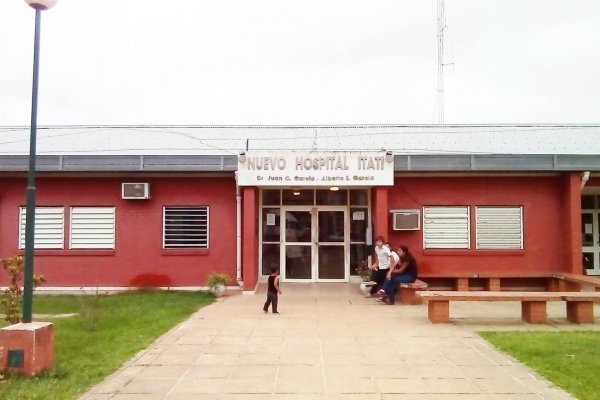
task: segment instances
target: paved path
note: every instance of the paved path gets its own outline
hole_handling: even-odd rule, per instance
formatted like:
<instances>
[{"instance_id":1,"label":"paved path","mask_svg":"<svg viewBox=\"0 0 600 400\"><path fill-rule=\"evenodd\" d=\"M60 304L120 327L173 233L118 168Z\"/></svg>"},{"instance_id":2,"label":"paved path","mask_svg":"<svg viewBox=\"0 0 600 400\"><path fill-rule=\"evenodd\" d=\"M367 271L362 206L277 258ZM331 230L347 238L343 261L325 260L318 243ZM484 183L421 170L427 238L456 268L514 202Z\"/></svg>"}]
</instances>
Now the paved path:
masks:
<instances>
[{"instance_id":1,"label":"paved path","mask_svg":"<svg viewBox=\"0 0 600 400\"><path fill-rule=\"evenodd\" d=\"M519 303L485 304L463 303L452 306L452 315L458 318L456 324L434 325L427 320L425 306L386 306L360 296L357 285L343 284L286 285L280 300L281 315L265 314L261 310L264 294L231 296L201 310L162 337L127 363L118 371L83 396L85 400L223 399L282 400L350 400L393 399L416 400L560 400L573 398L512 359L496 351L473 332L477 329L533 329L519 320ZM540 328L549 330L575 328L564 320L564 311L558 304L549 308L551 323ZM598 323L588 328L598 329ZM489 315L498 316L490 321ZM475 318L460 318L467 315Z\"/></svg>"}]
</instances>

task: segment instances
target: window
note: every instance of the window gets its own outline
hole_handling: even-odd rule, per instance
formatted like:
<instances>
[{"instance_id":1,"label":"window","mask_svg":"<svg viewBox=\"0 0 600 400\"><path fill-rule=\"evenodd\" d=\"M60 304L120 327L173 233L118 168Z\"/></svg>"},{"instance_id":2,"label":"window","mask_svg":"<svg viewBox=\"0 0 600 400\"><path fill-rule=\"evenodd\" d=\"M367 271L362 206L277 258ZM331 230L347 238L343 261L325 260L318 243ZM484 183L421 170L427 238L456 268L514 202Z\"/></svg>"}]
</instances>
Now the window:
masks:
<instances>
[{"instance_id":1,"label":"window","mask_svg":"<svg viewBox=\"0 0 600 400\"><path fill-rule=\"evenodd\" d=\"M36 207L35 214L35 220L34 241L35 249L64 249L64 207ZM25 206L20 208L19 238L19 249L25 249L25 230L27 214Z\"/></svg>"},{"instance_id":2,"label":"window","mask_svg":"<svg viewBox=\"0 0 600 400\"><path fill-rule=\"evenodd\" d=\"M71 249L115 249L115 207L71 207L70 246Z\"/></svg>"},{"instance_id":3,"label":"window","mask_svg":"<svg viewBox=\"0 0 600 400\"><path fill-rule=\"evenodd\" d=\"M477 249L523 249L523 235L522 212L522 207L476 207L476 235Z\"/></svg>"},{"instance_id":4,"label":"window","mask_svg":"<svg viewBox=\"0 0 600 400\"><path fill-rule=\"evenodd\" d=\"M208 248L209 240L208 241L209 210L206 205L201 207L165 207L163 210L163 246L165 249L174 248Z\"/></svg>"},{"instance_id":5,"label":"window","mask_svg":"<svg viewBox=\"0 0 600 400\"><path fill-rule=\"evenodd\" d=\"M424 207L423 212L423 237L425 249L467 249L470 247L469 212L469 206L452 206L450 207Z\"/></svg>"}]
</instances>

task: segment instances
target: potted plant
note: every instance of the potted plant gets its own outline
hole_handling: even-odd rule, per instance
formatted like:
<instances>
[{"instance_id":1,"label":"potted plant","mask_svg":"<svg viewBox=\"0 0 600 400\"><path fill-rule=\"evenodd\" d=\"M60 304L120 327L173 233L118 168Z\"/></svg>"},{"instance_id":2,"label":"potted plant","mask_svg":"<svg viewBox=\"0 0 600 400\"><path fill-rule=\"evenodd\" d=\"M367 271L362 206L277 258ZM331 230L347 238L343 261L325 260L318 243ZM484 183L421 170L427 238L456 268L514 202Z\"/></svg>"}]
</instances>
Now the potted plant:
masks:
<instances>
[{"instance_id":1,"label":"potted plant","mask_svg":"<svg viewBox=\"0 0 600 400\"><path fill-rule=\"evenodd\" d=\"M366 297L371 297L370 291L372 286L373 286L373 282L371 282L371 270L368 265L366 261L362 261L357 267L356 270L359 276L361 277L362 281L360 285L360 289L362 294Z\"/></svg>"},{"instance_id":2,"label":"potted plant","mask_svg":"<svg viewBox=\"0 0 600 400\"><path fill-rule=\"evenodd\" d=\"M224 294L226 289L226 284L231 280L227 274L217 273L212 273L208 275L206 283L211 293L213 293L216 297L220 297Z\"/></svg>"}]
</instances>

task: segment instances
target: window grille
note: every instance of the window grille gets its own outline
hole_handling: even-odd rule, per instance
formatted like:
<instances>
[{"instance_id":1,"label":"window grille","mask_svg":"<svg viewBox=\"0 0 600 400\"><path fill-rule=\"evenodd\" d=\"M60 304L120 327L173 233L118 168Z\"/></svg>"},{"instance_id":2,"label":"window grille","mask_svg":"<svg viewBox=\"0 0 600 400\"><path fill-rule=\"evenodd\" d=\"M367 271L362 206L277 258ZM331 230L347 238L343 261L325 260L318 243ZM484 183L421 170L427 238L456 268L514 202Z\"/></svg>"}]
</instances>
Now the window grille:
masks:
<instances>
[{"instance_id":1,"label":"window grille","mask_svg":"<svg viewBox=\"0 0 600 400\"><path fill-rule=\"evenodd\" d=\"M34 242L35 249L64 249L64 207L36 207L35 212L35 219ZM20 207L19 240L19 249L25 249L25 231L27 212L25 207Z\"/></svg>"},{"instance_id":2,"label":"window grille","mask_svg":"<svg viewBox=\"0 0 600 400\"><path fill-rule=\"evenodd\" d=\"M163 214L163 246L165 249L172 248L208 248L209 244L209 239L208 235L209 229L209 209L206 205L201 207L165 207Z\"/></svg>"},{"instance_id":3,"label":"window grille","mask_svg":"<svg viewBox=\"0 0 600 400\"><path fill-rule=\"evenodd\" d=\"M423 240L425 249L468 249L470 245L469 212L469 206L451 206L449 207L424 207L423 212Z\"/></svg>"},{"instance_id":4,"label":"window grille","mask_svg":"<svg viewBox=\"0 0 600 400\"><path fill-rule=\"evenodd\" d=\"M70 246L71 249L115 249L115 207L71 207Z\"/></svg>"},{"instance_id":5,"label":"window grille","mask_svg":"<svg viewBox=\"0 0 600 400\"><path fill-rule=\"evenodd\" d=\"M477 249L523 249L523 230L522 207L476 207L476 233Z\"/></svg>"}]
</instances>

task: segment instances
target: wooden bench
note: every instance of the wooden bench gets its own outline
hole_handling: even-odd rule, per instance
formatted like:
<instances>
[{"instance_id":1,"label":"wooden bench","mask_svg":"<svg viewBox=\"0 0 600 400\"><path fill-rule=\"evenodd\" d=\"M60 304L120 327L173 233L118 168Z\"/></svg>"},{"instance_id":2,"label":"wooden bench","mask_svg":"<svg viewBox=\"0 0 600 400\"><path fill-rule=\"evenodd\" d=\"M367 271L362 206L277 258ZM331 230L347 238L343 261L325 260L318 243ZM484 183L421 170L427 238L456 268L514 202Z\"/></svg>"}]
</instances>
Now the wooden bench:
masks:
<instances>
[{"instance_id":1,"label":"wooden bench","mask_svg":"<svg viewBox=\"0 0 600 400\"><path fill-rule=\"evenodd\" d=\"M406 305L414 305L421 304L421 298L415 294L419 290L423 290L428 288L428 284L418 279L414 282L410 283L401 283L398 285L399 289L398 292L400 296L400 300L401 304Z\"/></svg>"},{"instance_id":2,"label":"wooden bench","mask_svg":"<svg viewBox=\"0 0 600 400\"><path fill-rule=\"evenodd\" d=\"M555 291L580 291L583 285L589 285L594 287L596 292L600 292L600 277L594 277L585 275L569 273L556 273L552 276L554 276L556 282L556 286L552 288Z\"/></svg>"},{"instance_id":3,"label":"wooden bench","mask_svg":"<svg viewBox=\"0 0 600 400\"><path fill-rule=\"evenodd\" d=\"M489 291L484 292L478 291L419 291L415 293L428 303L428 317L432 323L447 323L450 321L449 314L449 301L521 301L521 316L524 321L534 324L544 323L546 320L546 301L562 301L562 295L557 292L511 292Z\"/></svg>"},{"instance_id":4,"label":"wooden bench","mask_svg":"<svg viewBox=\"0 0 600 400\"><path fill-rule=\"evenodd\" d=\"M449 301L521 301L522 307L522 320L531 323L544 323L546 319L546 301L566 301L567 320L576 323L594 323L593 304L600 301L600 292L504 292L440 291L420 291L415 294L428 302L428 317L432 323L449 323Z\"/></svg>"},{"instance_id":5,"label":"wooden bench","mask_svg":"<svg viewBox=\"0 0 600 400\"><path fill-rule=\"evenodd\" d=\"M567 319L572 322L577 323L594 323L594 312L593 307L595 302L600 302L600 292L561 292L560 295L566 303Z\"/></svg>"},{"instance_id":6,"label":"wooden bench","mask_svg":"<svg viewBox=\"0 0 600 400\"><path fill-rule=\"evenodd\" d=\"M495 272L482 272L477 274L477 278L481 279L485 282L484 289L487 291L500 291L503 289L502 284L502 280L541 280L543 283L543 289L551 292L552 282L555 278L552 272L548 272L524 271L516 273L514 272L509 272L497 271ZM517 291L523 291L522 289Z\"/></svg>"},{"instance_id":7,"label":"wooden bench","mask_svg":"<svg viewBox=\"0 0 600 400\"><path fill-rule=\"evenodd\" d=\"M526 271L516 272L493 271L489 272L431 272L418 274L421 278L429 282L431 287L435 280L448 280L452 281L451 290L460 291L478 290L491 291L513 290L518 291L577 291L581 288L575 283L569 283L566 277L562 283L559 277L570 275L547 271ZM524 280L535 281L537 284L533 286L525 285L518 285L519 282ZM506 286L501 283L504 281L508 281ZM517 286L511 286L510 283L517 283ZM580 275L584 278L591 278L586 276Z\"/></svg>"},{"instance_id":8,"label":"wooden bench","mask_svg":"<svg viewBox=\"0 0 600 400\"><path fill-rule=\"evenodd\" d=\"M419 273L419 277L423 279L438 279L440 278L445 279L449 279L454 281L453 286L453 290L460 291L469 291L469 279L473 278L477 278L477 273L457 272L450 272L446 273L436 272L431 273Z\"/></svg>"}]
</instances>

